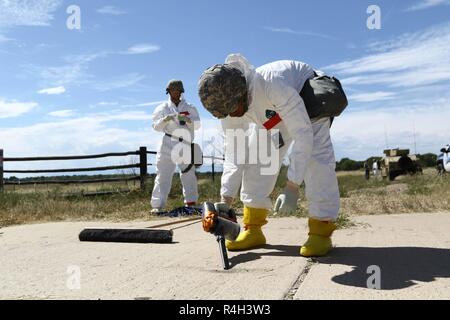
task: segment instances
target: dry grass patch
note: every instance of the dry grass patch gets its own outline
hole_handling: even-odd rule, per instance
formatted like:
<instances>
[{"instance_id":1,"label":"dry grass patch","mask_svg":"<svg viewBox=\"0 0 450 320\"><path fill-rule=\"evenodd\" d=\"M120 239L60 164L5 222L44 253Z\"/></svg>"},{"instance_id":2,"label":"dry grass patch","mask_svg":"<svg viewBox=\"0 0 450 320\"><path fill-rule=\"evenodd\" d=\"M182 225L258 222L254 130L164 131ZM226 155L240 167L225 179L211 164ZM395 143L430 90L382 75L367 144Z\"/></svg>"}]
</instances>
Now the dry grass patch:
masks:
<instances>
[{"instance_id":1,"label":"dry grass patch","mask_svg":"<svg viewBox=\"0 0 450 320\"><path fill-rule=\"evenodd\" d=\"M146 193L133 188L130 192L110 195L105 195L90 197L84 197L80 195L80 186L49 188L45 186L41 188L11 191L0 193L0 227L16 224L55 221L72 221L103 220L114 221L147 220L154 218L150 213L150 198L153 185L153 179L149 179ZM363 172L338 173L338 177L341 200L341 207L338 222L339 227L352 226L351 215L363 215L423 212L445 212L450 211L450 175L443 177L438 177L433 169L428 169L420 176L406 176L400 177L394 182L373 179L365 180ZM213 183L209 175L199 175L199 184L200 202L207 201L214 202L220 200L220 174ZM168 209L183 206L182 188L179 176L175 174L171 192L169 196ZM298 211L290 216L301 217L308 217L308 205L304 195L304 188L301 189ZM283 168L271 197L274 201L286 183L286 168ZM124 186L112 185L98 185L96 191L112 191ZM237 199L233 205L238 211L242 210L242 203ZM78 192L78 195L67 197L66 193ZM93 191L91 186L88 191Z\"/></svg>"}]
</instances>

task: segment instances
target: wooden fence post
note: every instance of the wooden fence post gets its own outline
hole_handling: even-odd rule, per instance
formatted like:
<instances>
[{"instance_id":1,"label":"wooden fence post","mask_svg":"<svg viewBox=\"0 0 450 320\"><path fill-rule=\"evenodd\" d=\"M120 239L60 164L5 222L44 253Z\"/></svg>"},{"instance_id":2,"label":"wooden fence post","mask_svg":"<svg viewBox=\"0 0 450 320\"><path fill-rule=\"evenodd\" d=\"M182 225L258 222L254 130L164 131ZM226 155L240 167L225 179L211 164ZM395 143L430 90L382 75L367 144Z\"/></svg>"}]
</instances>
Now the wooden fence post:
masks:
<instances>
[{"instance_id":1,"label":"wooden fence post","mask_svg":"<svg viewBox=\"0 0 450 320\"><path fill-rule=\"evenodd\" d=\"M213 156L212 161L212 180L214 183L215 179L215 159Z\"/></svg>"},{"instance_id":2,"label":"wooden fence post","mask_svg":"<svg viewBox=\"0 0 450 320\"><path fill-rule=\"evenodd\" d=\"M3 149L0 149L0 192L2 192L4 188L4 183L3 179L4 177L3 170Z\"/></svg>"},{"instance_id":3,"label":"wooden fence post","mask_svg":"<svg viewBox=\"0 0 450 320\"><path fill-rule=\"evenodd\" d=\"M147 176L147 148L145 147L140 147L139 151L140 161L140 185L141 191L145 191L146 180Z\"/></svg>"}]
</instances>

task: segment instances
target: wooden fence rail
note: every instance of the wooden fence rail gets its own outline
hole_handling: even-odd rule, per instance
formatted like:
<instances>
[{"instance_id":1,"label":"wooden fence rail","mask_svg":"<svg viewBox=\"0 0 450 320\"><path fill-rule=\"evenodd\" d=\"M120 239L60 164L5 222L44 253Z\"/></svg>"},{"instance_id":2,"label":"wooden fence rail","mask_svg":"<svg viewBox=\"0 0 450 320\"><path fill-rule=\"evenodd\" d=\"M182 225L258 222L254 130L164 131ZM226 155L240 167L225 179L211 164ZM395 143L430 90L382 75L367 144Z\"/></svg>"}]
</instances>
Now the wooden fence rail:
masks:
<instances>
[{"instance_id":1,"label":"wooden fence rail","mask_svg":"<svg viewBox=\"0 0 450 320\"><path fill-rule=\"evenodd\" d=\"M110 178L100 179L78 180L54 180L38 181L40 180L20 182L16 181L4 183L7 185L24 185L47 184L65 184L63 185L72 184L85 184L94 183L117 182L138 180L140 179L139 175L134 177L122 178Z\"/></svg>"},{"instance_id":2,"label":"wooden fence rail","mask_svg":"<svg viewBox=\"0 0 450 320\"><path fill-rule=\"evenodd\" d=\"M141 190L145 190L147 175L148 177L148 166L154 165L147 161L147 154L157 155L156 151L147 151L147 147L140 147L138 151L134 151L115 153L110 153L76 156L59 156L37 157L4 157L4 150L0 149L0 191L3 191L5 185L25 185L48 184L81 184L140 180L140 186ZM67 160L94 159L109 157L120 157L134 155L139 156L139 163L125 165L79 168L51 169L29 170L4 170L4 162L44 161ZM131 168L139 168L139 175L130 177L81 180L49 180L23 181L4 181L4 173L58 173L77 172L100 171L128 169ZM223 158L211 156L203 156L203 159L212 159L212 178L214 182L215 170L214 165L216 160L224 160Z\"/></svg>"},{"instance_id":3,"label":"wooden fence rail","mask_svg":"<svg viewBox=\"0 0 450 320\"><path fill-rule=\"evenodd\" d=\"M39 157L34 157L8 158L4 158L4 161L20 162L21 161L42 161L65 160L70 160L89 159L109 157L118 156L139 155L139 151L129 151L131 152L115 153L110 153L90 155L76 156L61 156Z\"/></svg>"},{"instance_id":4,"label":"wooden fence rail","mask_svg":"<svg viewBox=\"0 0 450 320\"><path fill-rule=\"evenodd\" d=\"M139 168L141 164L130 164L130 165L108 166L100 167L80 168L58 169L54 169L32 170L5 170L2 172L7 173L54 173L75 172L97 171L118 170L118 169Z\"/></svg>"}]
</instances>

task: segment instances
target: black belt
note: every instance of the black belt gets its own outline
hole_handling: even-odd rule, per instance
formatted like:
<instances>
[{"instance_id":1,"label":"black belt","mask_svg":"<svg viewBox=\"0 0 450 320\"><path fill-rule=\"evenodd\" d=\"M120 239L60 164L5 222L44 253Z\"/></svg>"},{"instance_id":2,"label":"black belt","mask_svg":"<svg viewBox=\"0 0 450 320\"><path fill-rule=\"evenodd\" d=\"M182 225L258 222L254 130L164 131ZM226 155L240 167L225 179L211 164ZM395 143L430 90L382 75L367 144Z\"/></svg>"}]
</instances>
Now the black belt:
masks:
<instances>
[{"instance_id":1,"label":"black belt","mask_svg":"<svg viewBox=\"0 0 450 320\"><path fill-rule=\"evenodd\" d=\"M165 135L171 138L178 140L180 142L182 142L186 144L192 145L193 144L189 142L184 140L185 139L181 137L177 137L167 133L165 133Z\"/></svg>"}]
</instances>

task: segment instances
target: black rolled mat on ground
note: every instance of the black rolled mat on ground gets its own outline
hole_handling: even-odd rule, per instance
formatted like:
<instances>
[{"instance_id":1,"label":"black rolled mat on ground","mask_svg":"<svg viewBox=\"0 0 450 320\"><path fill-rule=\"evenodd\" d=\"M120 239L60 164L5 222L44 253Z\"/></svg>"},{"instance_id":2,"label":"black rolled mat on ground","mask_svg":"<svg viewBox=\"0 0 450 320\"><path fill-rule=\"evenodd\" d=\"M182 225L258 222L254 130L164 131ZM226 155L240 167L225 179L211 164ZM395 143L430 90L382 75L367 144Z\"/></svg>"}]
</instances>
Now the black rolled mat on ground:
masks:
<instances>
[{"instance_id":1,"label":"black rolled mat on ground","mask_svg":"<svg viewBox=\"0 0 450 320\"><path fill-rule=\"evenodd\" d=\"M85 229L80 232L79 237L79 241L106 242L115 242L138 243L172 243L173 231L171 230L162 230L140 229L99 229Z\"/></svg>"}]
</instances>

